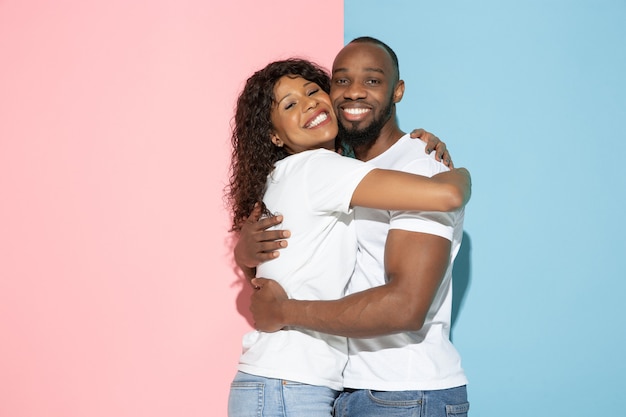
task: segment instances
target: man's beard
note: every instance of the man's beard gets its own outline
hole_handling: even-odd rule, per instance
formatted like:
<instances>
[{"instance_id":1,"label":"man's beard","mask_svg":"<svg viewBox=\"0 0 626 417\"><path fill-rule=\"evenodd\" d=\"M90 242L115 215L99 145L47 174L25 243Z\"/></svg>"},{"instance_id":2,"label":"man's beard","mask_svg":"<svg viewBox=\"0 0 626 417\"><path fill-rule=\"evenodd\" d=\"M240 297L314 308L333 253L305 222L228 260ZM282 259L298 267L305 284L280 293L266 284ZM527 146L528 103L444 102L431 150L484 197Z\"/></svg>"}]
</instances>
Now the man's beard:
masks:
<instances>
[{"instance_id":1,"label":"man's beard","mask_svg":"<svg viewBox=\"0 0 626 417\"><path fill-rule=\"evenodd\" d=\"M338 124L338 136L341 142L353 149L365 146L371 146L376 141L380 134L384 125L388 121L392 114L392 109L393 103L390 101L387 106L383 110L378 118L376 118L367 126L365 128L359 129L355 127L350 128L346 128L341 121Z\"/></svg>"}]
</instances>

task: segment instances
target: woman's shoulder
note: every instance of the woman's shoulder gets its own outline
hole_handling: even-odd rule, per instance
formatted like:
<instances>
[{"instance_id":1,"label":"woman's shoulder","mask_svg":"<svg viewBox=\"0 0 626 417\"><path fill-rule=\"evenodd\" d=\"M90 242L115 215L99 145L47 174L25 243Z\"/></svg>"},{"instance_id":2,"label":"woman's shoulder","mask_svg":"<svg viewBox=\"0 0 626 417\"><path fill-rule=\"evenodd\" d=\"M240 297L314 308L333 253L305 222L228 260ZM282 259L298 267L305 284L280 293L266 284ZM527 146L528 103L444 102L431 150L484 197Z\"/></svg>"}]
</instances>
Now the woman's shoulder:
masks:
<instances>
[{"instance_id":1,"label":"woman's shoulder","mask_svg":"<svg viewBox=\"0 0 626 417\"><path fill-rule=\"evenodd\" d=\"M324 148L309 150L290 155L286 157L281 160L277 161L276 165L287 165L295 163L302 163L310 160L329 159L340 158L341 156L335 152Z\"/></svg>"}]
</instances>

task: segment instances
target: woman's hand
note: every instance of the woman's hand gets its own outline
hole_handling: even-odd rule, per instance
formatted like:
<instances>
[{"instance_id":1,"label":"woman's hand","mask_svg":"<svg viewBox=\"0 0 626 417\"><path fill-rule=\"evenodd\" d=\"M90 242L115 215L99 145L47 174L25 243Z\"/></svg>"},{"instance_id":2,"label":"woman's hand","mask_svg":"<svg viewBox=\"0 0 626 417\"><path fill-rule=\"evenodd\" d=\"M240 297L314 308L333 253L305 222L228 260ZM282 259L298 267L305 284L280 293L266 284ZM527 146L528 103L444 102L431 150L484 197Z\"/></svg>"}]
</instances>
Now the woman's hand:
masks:
<instances>
[{"instance_id":1,"label":"woman's hand","mask_svg":"<svg viewBox=\"0 0 626 417\"><path fill-rule=\"evenodd\" d=\"M410 133L410 137L414 139L419 139L425 142L426 146L425 150L428 155L434 150L436 160L441 162L445 165L452 169L454 166L452 162L451 157L448 151L445 143L441 141L438 137L431 133L419 128L420 129L415 129Z\"/></svg>"}]
</instances>

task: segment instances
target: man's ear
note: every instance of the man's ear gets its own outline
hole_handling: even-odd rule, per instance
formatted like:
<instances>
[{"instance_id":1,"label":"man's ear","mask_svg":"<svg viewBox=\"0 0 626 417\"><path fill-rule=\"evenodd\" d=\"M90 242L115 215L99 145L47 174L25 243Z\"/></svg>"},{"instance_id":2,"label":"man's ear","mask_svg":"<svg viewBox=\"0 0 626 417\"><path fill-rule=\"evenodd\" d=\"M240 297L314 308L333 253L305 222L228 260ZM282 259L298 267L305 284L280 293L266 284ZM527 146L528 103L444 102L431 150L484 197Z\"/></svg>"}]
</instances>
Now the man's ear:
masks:
<instances>
[{"instance_id":1,"label":"man's ear","mask_svg":"<svg viewBox=\"0 0 626 417\"><path fill-rule=\"evenodd\" d=\"M401 101L405 90L405 85L403 80L399 80L394 90L393 97L393 103L397 103Z\"/></svg>"}]
</instances>

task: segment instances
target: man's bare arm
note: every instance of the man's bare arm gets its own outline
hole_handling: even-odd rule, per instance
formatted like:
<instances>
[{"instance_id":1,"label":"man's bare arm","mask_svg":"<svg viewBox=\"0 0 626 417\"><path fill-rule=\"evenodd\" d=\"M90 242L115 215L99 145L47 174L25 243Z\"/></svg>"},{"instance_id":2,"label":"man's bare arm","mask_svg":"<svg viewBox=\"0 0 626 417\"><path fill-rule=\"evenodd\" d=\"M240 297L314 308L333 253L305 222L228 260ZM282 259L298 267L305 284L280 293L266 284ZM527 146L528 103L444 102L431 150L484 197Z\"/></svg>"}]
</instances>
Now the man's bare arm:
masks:
<instances>
[{"instance_id":1,"label":"man's bare arm","mask_svg":"<svg viewBox=\"0 0 626 417\"><path fill-rule=\"evenodd\" d=\"M245 220L239 233L239 238L234 249L234 256L237 264L249 280L255 276L256 268L260 263L276 258L280 255L279 249L286 247L288 243L285 239L290 238L290 232L286 230L266 230L269 228L282 222L282 216L274 216L261 219L261 207L257 204L254 209ZM420 139L426 143L425 151L430 154L433 150L437 159L453 169L453 165L446 144L435 135L423 129L419 128L412 131L410 135L412 139Z\"/></svg>"},{"instance_id":2,"label":"man's bare arm","mask_svg":"<svg viewBox=\"0 0 626 417\"><path fill-rule=\"evenodd\" d=\"M256 279L252 281L261 288L253 293L251 309L258 329L266 331L275 331L287 325L306 328L327 333L351 337L369 337L406 331L418 330L422 327L428 311L448 266L451 246L450 241L439 236L393 229L389 232L386 247L386 267L389 281L384 285L356 293L339 300L327 301L311 301L289 300L280 286L274 280Z\"/></svg>"}]
</instances>

